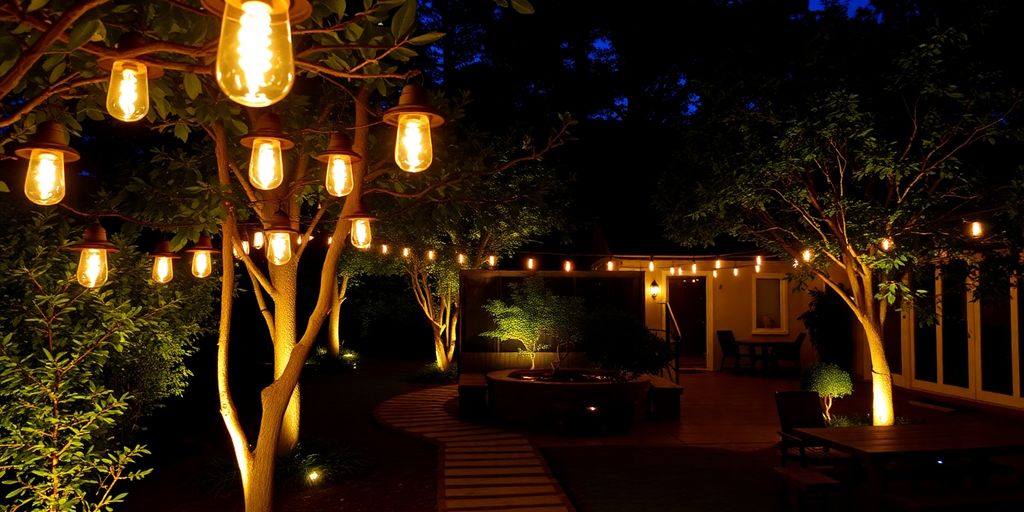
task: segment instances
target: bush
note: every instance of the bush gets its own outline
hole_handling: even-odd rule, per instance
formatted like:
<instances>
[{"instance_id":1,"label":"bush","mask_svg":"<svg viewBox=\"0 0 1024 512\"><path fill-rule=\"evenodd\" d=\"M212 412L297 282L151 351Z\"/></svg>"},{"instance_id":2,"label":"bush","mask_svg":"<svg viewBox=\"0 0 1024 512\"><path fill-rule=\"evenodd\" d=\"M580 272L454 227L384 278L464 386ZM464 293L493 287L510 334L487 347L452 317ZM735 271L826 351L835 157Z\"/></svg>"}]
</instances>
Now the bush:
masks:
<instances>
[{"instance_id":1,"label":"bush","mask_svg":"<svg viewBox=\"0 0 1024 512\"><path fill-rule=\"evenodd\" d=\"M453 363L447 370L443 370L438 366L436 362L432 362L422 368L413 376L412 380L417 383L440 384L450 384L458 381L458 370L457 365Z\"/></svg>"},{"instance_id":2,"label":"bush","mask_svg":"<svg viewBox=\"0 0 1024 512\"><path fill-rule=\"evenodd\" d=\"M368 472L369 468L362 456L349 445L334 440L314 440L298 443L291 455L279 458L275 467L275 485L285 488L297 488L318 486L364 475ZM201 484L205 491L214 496L227 496L237 494L241 489L237 465L233 459L221 458L213 458L205 466L200 476Z\"/></svg>"},{"instance_id":3,"label":"bush","mask_svg":"<svg viewBox=\"0 0 1024 512\"><path fill-rule=\"evenodd\" d=\"M621 378L633 377L639 374L659 372L671 359L666 343L648 330L645 325L636 319L617 311L605 311L589 315L584 323L581 345L588 359L597 364L600 368L618 373Z\"/></svg>"},{"instance_id":4,"label":"bush","mask_svg":"<svg viewBox=\"0 0 1024 512\"><path fill-rule=\"evenodd\" d=\"M320 370L331 371L350 371L357 370L360 359L360 355L352 349L342 349L340 353L337 357L333 357L327 348L322 346L317 346L307 359L305 366Z\"/></svg>"},{"instance_id":5,"label":"bush","mask_svg":"<svg viewBox=\"0 0 1024 512\"><path fill-rule=\"evenodd\" d=\"M832 422L830 411L833 398L838 398L850 395L853 391L852 381L849 373L833 363L815 363L805 370L801 379L801 385L802 389L816 392L822 398L824 405L824 414L826 421Z\"/></svg>"}]
</instances>

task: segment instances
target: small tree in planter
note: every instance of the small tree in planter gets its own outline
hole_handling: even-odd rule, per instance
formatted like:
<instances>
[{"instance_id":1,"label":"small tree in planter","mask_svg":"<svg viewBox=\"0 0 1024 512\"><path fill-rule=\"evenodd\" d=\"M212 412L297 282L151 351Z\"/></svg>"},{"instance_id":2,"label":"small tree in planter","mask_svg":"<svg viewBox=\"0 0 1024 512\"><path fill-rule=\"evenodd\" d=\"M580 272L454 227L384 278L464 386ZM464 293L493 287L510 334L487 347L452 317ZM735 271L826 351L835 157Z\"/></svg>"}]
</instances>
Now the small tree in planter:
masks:
<instances>
[{"instance_id":1,"label":"small tree in planter","mask_svg":"<svg viewBox=\"0 0 1024 512\"><path fill-rule=\"evenodd\" d=\"M850 374L834 363L815 363L804 372L801 383L802 389L817 392L822 399L823 407L823 416L827 422L832 423L830 411L833 399L850 395L853 391Z\"/></svg>"},{"instance_id":2,"label":"small tree in planter","mask_svg":"<svg viewBox=\"0 0 1024 512\"><path fill-rule=\"evenodd\" d=\"M536 353L553 345L559 354L565 353L560 348L578 340L579 332L578 323L583 311L582 299L575 297L557 296L546 288L542 277L530 277L520 284L511 284L511 300L508 304L500 300L489 300L483 307L492 317L496 324L496 328L480 335L500 340L518 340L524 345L520 352L529 356L532 370L536 368Z\"/></svg>"}]
</instances>

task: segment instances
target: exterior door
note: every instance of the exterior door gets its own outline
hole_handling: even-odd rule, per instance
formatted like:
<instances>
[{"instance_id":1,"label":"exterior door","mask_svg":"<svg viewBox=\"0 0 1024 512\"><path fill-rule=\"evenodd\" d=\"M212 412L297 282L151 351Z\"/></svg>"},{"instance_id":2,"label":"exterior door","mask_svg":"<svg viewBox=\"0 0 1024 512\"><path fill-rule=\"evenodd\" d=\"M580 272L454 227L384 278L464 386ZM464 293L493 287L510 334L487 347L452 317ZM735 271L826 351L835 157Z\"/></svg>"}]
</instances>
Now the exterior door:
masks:
<instances>
[{"instance_id":1,"label":"exterior door","mask_svg":"<svg viewBox=\"0 0 1024 512\"><path fill-rule=\"evenodd\" d=\"M702 276L668 277L668 302L677 321L682 334L680 343L681 367L700 368L708 368L708 342L707 331L708 327L707 286L706 277Z\"/></svg>"}]
</instances>

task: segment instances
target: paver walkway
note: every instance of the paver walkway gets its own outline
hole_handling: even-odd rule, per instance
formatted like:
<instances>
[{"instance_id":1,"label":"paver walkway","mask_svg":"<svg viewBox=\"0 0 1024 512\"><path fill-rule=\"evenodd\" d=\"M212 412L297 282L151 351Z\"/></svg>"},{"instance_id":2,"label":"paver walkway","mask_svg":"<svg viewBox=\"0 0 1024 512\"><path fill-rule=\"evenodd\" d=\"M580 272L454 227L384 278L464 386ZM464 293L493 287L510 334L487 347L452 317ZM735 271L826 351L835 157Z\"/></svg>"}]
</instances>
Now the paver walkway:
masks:
<instances>
[{"instance_id":1,"label":"paver walkway","mask_svg":"<svg viewBox=\"0 0 1024 512\"><path fill-rule=\"evenodd\" d=\"M438 445L440 466L438 509L443 512L573 512L574 509L538 452L525 436L496 427L480 425L461 420L446 411L444 404L457 397L457 387L453 385L428 389L399 395L380 404L375 410L375 416L382 425L426 439Z\"/></svg>"}]
</instances>

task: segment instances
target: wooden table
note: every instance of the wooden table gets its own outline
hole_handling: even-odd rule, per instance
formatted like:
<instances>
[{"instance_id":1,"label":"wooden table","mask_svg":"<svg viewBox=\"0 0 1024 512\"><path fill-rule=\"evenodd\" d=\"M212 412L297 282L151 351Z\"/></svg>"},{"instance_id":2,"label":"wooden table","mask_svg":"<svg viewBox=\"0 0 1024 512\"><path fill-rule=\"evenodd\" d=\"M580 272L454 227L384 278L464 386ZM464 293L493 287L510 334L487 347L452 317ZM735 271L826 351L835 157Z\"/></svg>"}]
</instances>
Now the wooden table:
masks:
<instances>
[{"instance_id":1,"label":"wooden table","mask_svg":"<svg viewBox=\"0 0 1024 512\"><path fill-rule=\"evenodd\" d=\"M810 442L848 453L862 463L868 474L867 489L869 495L879 496L884 488L883 473L885 465L896 460L919 461L923 459L970 458L984 461L992 456L1024 452L1024 428L990 423L928 423L877 427L873 426L830 428L795 428L794 433Z\"/></svg>"}]
</instances>

